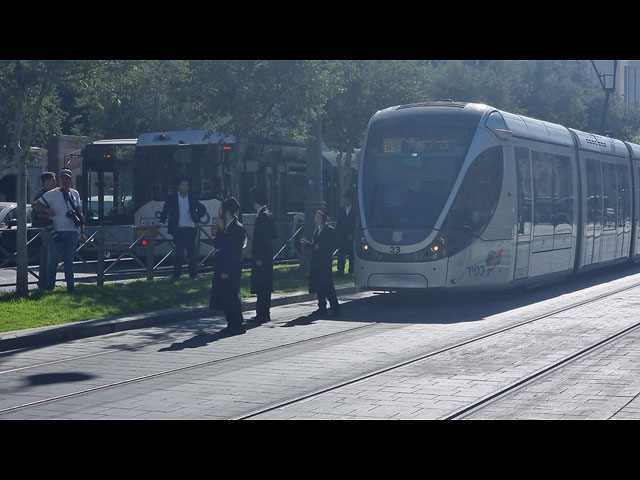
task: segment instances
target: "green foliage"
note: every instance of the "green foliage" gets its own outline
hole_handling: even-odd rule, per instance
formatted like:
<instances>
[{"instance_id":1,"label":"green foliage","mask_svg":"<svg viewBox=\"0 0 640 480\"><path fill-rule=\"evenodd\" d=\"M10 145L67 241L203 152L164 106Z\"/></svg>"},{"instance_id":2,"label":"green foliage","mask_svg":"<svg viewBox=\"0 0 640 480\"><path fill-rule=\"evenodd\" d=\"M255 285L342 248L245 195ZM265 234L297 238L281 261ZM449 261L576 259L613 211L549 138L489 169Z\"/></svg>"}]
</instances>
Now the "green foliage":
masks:
<instances>
[{"instance_id":1,"label":"green foliage","mask_svg":"<svg viewBox=\"0 0 640 480\"><path fill-rule=\"evenodd\" d=\"M24 141L30 128L35 124L33 146L44 146L50 134L72 133L97 138L133 137L148 131L211 128L241 135L278 133L304 139L309 133L309 125L318 114L324 114L325 143L338 150L348 151L361 145L368 120L377 110L399 104L447 99L484 103L509 111L587 131L598 132L604 104L604 96L588 61L539 60L441 61L413 60L128 60L96 61L31 60L27 61L0 61L0 115L4 120L0 126L0 149L9 145L15 128L15 109L19 91L25 91L25 105L32 105L45 83L49 86L36 119L29 107L24 110ZM629 139L640 131L639 111L626 109L618 95L613 95L609 105L606 128L618 138Z\"/></svg>"}]
</instances>

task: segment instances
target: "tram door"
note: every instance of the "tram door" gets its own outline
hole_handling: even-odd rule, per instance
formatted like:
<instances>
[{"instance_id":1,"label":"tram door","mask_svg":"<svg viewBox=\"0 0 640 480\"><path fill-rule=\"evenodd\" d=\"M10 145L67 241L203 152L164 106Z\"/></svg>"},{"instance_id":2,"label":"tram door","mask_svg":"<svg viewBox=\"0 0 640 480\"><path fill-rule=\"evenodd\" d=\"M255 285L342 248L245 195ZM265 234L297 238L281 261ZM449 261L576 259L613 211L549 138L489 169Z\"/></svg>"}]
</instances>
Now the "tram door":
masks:
<instances>
[{"instance_id":1,"label":"tram door","mask_svg":"<svg viewBox=\"0 0 640 480\"><path fill-rule=\"evenodd\" d=\"M636 162L632 162L635 170L635 185L636 189L635 194L635 223L636 229L635 236L636 234L635 250L634 255L640 255L640 164Z\"/></svg>"},{"instance_id":2,"label":"tram door","mask_svg":"<svg viewBox=\"0 0 640 480\"><path fill-rule=\"evenodd\" d=\"M599 263L600 259L602 228L603 201L602 196L602 176L600 162L593 159L586 159L586 182L587 204L587 220L585 226L585 252L584 265Z\"/></svg>"},{"instance_id":3,"label":"tram door","mask_svg":"<svg viewBox=\"0 0 640 480\"><path fill-rule=\"evenodd\" d=\"M531 250L532 218L532 183L531 168L529 154L529 150L521 147L516 147L515 149L517 172L517 226L516 253L514 279L527 278L529 271L529 266Z\"/></svg>"}]
</instances>

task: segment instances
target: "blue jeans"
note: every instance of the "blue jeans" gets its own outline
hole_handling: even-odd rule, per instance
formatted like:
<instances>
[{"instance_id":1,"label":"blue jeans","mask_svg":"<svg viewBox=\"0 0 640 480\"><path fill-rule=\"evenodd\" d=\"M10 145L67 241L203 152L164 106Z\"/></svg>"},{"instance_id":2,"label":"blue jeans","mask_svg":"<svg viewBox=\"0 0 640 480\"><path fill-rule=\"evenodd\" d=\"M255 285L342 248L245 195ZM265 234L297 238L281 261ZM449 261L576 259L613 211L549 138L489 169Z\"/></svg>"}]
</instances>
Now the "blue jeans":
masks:
<instances>
[{"instance_id":1,"label":"blue jeans","mask_svg":"<svg viewBox=\"0 0 640 480\"><path fill-rule=\"evenodd\" d=\"M61 252L63 256L65 277L68 289L74 287L73 261L78 241L79 235L77 231L58 231L58 240L50 239L49 244L50 248L49 251L48 274L47 288L52 290L55 286L58 262Z\"/></svg>"}]
</instances>

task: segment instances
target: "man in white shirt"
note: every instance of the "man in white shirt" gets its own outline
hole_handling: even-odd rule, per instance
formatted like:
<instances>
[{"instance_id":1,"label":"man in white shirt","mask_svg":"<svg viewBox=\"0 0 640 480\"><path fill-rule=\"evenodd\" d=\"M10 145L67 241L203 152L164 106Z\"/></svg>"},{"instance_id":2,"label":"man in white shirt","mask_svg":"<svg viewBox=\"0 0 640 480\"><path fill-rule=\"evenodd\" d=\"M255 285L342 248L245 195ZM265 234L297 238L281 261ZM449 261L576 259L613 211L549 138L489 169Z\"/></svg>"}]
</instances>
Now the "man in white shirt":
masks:
<instances>
[{"instance_id":1,"label":"man in white shirt","mask_svg":"<svg viewBox=\"0 0 640 480\"><path fill-rule=\"evenodd\" d=\"M196 194L189 189L190 183L189 178L183 177L178 181L177 192L170 194L165 202L160 218L161 226L168 220L168 232L173 236L175 247L173 279L178 279L181 274L185 248L186 249L190 278L197 279L197 256L196 245L197 229L199 221L206 213L205 207L199 202Z\"/></svg>"},{"instance_id":2,"label":"man in white shirt","mask_svg":"<svg viewBox=\"0 0 640 480\"><path fill-rule=\"evenodd\" d=\"M74 292L74 282L73 261L80 234L84 237L84 228L82 221L78 222L73 218L82 220L80 193L71 187L72 183L72 172L68 169L63 169L59 176L60 187L45 192L33 205L34 209L47 213L53 221L53 226L57 234L49 243L49 256L47 272L47 289L52 291L55 286L57 268L59 257L63 255L65 277L68 293Z\"/></svg>"}]
</instances>

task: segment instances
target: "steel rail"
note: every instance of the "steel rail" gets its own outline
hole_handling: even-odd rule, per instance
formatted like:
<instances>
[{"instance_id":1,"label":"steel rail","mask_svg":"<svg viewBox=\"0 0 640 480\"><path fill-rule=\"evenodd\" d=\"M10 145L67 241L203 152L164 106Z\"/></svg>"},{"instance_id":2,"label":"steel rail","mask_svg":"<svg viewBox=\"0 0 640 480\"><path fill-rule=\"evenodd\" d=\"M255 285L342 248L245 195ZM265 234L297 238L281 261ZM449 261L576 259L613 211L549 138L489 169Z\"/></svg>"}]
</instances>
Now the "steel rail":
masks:
<instances>
[{"instance_id":1,"label":"steel rail","mask_svg":"<svg viewBox=\"0 0 640 480\"><path fill-rule=\"evenodd\" d=\"M535 322L566 311L636 288L640 287L640 282L632 285L620 288L598 295L587 300L582 300L509 326L505 327L464 340L430 352L419 355L355 377L337 382L331 385L284 400L272 404L232 418L237 420L253 418L262 414L316 397L328 392L377 376L465 346ZM0 409L0 415L14 410L31 407L79 395L128 384L192 369L204 367L215 364L287 348L293 346L380 325L379 323L369 323L354 328L257 350L214 360L188 365L107 384L19 405ZM627 330L640 327L640 322L614 335L619 335ZM483 399L483 403L499 395L495 394ZM461 410L451 414L457 416L465 412ZM71 358L53 362L71 361L77 358ZM606 339L598 343L609 341ZM113 353L120 350L104 353ZM51 362L41 364L46 365Z\"/></svg>"},{"instance_id":2,"label":"steel rail","mask_svg":"<svg viewBox=\"0 0 640 480\"><path fill-rule=\"evenodd\" d=\"M582 358L607 345L622 338L640 328L640 322L636 323L617 332L576 352L515 382L472 403L453 412L442 418L444 420L450 420L466 418L489 406L498 402L506 396L520 389L528 386L543 378L561 368Z\"/></svg>"},{"instance_id":3,"label":"steel rail","mask_svg":"<svg viewBox=\"0 0 640 480\"><path fill-rule=\"evenodd\" d=\"M636 284L611 291L586 300L577 302L572 304L518 323L459 342L427 353L418 355L374 371L366 373L350 379L341 381L329 386L282 401L277 402L273 404L233 418L237 420L248 419L281 408L313 398L349 385L381 375L424 360L468 345L541 320L549 317L617 294L625 291L640 287L640 282ZM629 328L636 328L640 325L639 323Z\"/></svg>"},{"instance_id":4,"label":"steel rail","mask_svg":"<svg viewBox=\"0 0 640 480\"><path fill-rule=\"evenodd\" d=\"M265 348L258 350L193 364L140 376L90 388L22 404L0 409L0 415L13 411L56 401L80 395L129 384L145 380L180 372L191 369L200 368L237 359L265 353L335 336L354 331L372 327L378 325L377 323L370 323L352 328L297 341ZM56 362L48 362L40 365L47 365L53 363L60 363L73 359L64 359ZM0 373L6 373L23 369L27 367L22 367ZM88 356L97 356L98 354L89 354L78 358L85 358ZM99 354L109 353L114 352L99 352ZM35 365L31 367L34 368L39 365Z\"/></svg>"}]
</instances>

